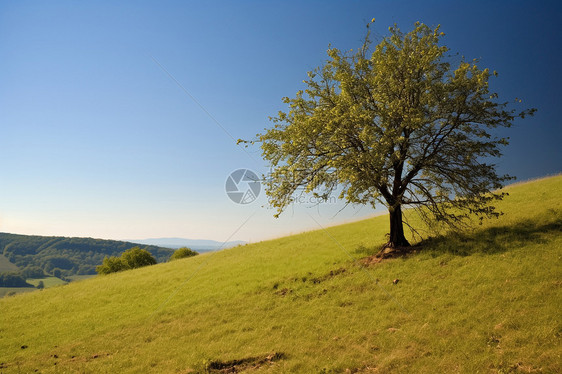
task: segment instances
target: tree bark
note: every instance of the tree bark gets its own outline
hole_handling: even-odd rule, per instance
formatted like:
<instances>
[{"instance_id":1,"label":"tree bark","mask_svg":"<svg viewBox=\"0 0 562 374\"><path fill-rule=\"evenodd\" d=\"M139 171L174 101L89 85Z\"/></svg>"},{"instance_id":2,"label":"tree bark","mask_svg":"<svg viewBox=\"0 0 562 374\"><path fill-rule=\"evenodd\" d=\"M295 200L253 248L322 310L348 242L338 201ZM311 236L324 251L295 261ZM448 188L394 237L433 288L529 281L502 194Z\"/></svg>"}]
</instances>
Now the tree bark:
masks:
<instances>
[{"instance_id":1,"label":"tree bark","mask_svg":"<svg viewBox=\"0 0 562 374\"><path fill-rule=\"evenodd\" d=\"M407 247L411 245L410 244L405 237L403 227L401 205L397 205L399 206L393 208L389 208L390 222L390 235L389 242L384 247L391 248Z\"/></svg>"}]
</instances>

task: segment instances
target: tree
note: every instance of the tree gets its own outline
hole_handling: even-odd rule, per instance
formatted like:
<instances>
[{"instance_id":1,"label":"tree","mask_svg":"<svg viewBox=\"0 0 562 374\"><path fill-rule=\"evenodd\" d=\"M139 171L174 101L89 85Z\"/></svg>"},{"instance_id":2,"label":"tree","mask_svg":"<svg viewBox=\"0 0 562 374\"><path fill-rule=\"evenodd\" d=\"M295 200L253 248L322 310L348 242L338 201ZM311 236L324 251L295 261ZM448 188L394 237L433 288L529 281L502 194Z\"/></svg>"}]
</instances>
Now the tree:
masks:
<instances>
[{"instance_id":1,"label":"tree","mask_svg":"<svg viewBox=\"0 0 562 374\"><path fill-rule=\"evenodd\" d=\"M122 260L130 269L153 265L157 263L155 258L151 254L151 253L137 246L127 250L121 256Z\"/></svg>"},{"instance_id":2,"label":"tree","mask_svg":"<svg viewBox=\"0 0 562 374\"><path fill-rule=\"evenodd\" d=\"M497 174L495 164L488 162L490 157L500 157L500 147L508 144L508 139L494 135L494 128L510 127L515 118L533 114L534 109L517 112L505 102L499 102L497 94L490 91L488 84L491 72L478 66L479 60L465 61L463 57L454 70L447 56L448 48L439 44L443 33L418 22L412 31L405 34L395 25L389 28L390 33L371 52L369 27L362 47L346 54L335 48L329 48L327 63L308 73L307 90L297 92L295 99L283 98L289 109L272 119L274 127L259 135L256 141L261 143L264 158L270 162L273 171L265 184L272 205L278 209L277 216L294 200L293 194L299 188L325 199L336 190L341 191L339 197L352 204L382 204L388 208L390 219L389 242L384 246L392 248L410 246L404 234L402 207L414 207L426 221L434 220L455 227L461 226L471 214L484 218L499 215L492 203L503 198L504 193L496 192L510 176Z\"/></svg>"},{"instance_id":3,"label":"tree","mask_svg":"<svg viewBox=\"0 0 562 374\"><path fill-rule=\"evenodd\" d=\"M96 267L96 271L100 274L106 274L152 265L157 263L155 258L146 250L139 247L134 247L122 253L121 257L105 257L102 264Z\"/></svg>"},{"instance_id":4,"label":"tree","mask_svg":"<svg viewBox=\"0 0 562 374\"><path fill-rule=\"evenodd\" d=\"M190 257L198 255L198 252L194 251L189 248L185 247L183 247L178 249L174 252L170 258L170 261L176 260L178 259Z\"/></svg>"},{"instance_id":5,"label":"tree","mask_svg":"<svg viewBox=\"0 0 562 374\"><path fill-rule=\"evenodd\" d=\"M129 269L125 265L120 257L110 256L112 257L105 257L102 264L96 267L96 271L100 274L108 274L121 271Z\"/></svg>"}]
</instances>

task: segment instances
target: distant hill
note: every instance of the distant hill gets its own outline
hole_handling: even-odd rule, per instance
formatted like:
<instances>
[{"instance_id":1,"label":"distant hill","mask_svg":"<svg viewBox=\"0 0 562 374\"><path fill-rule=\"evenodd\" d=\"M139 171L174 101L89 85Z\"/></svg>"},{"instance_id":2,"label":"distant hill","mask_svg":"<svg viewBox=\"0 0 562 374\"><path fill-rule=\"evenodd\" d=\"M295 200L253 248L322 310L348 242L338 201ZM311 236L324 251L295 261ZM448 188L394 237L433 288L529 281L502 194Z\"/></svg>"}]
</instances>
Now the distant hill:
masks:
<instances>
[{"instance_id":1,"label":"distant hill","mask_svg":"<svg viewBox=\"0 0 562 374\"><path fill-rule=\"evenodd\" d=\"M8 259L11 264L16 265L17 269L4 262L0 263L0 271L23 270L27 268L41 268L45 273L50 274L57 268L61 269L61 273L65 276L95 274L95 267L101 264L105 256L118 256L126 250L139 245L150 252L158 262L165 262L170 257L174 250L169 248L163 248L159 246L138 244L124 241L106 240L89 238L33 236L4 233L0 233L0 255Z\"/></svg>"},{"instance_id":2,"label":"distant hill","mask_svg":"<svg viewBox=\"0 0 562 374\"><path fill-rule=\"evenodd\" d=\"M187 247L200 252L211 251L232 247L238 245L245 244L245 241L236 241L222 242L211 240L192 239L180 238L148 238L150 239L127 240L131 242L147 245L153 245L168 248L173 248L175 249L183 247Z\"/></svg>"}]
</instances>

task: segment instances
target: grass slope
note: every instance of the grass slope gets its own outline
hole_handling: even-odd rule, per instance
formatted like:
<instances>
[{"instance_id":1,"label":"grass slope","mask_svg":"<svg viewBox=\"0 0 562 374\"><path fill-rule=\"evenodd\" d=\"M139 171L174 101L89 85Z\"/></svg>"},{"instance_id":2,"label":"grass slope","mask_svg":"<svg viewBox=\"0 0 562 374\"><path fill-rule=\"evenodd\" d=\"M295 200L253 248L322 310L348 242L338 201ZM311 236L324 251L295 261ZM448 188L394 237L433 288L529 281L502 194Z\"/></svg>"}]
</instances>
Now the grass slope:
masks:
<instances>
[{"instance_id":1,"label":"grass slope","mask_svg":"<svg viewBox=\"0 0 562 374\"><path fill-rule=\"evenodd\" d=\"M0 298L7 296L13 296L17 294L22 293L33 291L36 291L37 289L29 287L0 287ZM1 362L2 358L1 352L2 353L0 350L0 360ZM1 370L0 373L2 373Z\"/></svg>"},{"instance_id":2,"label":"grass slope","mask_svg":"<svg viewBox=\"0 0 562 374\"><path fill-rule=\"evenodd\" d=\"M245 246L93 279L0 300L0 372L32 372L129 373L148 372L186 373L207 370L214 372L255 371L268 373L287 372L408 372L425 373L448 372L539 372L550 373L561 372L562 246L562 204L559 193L562 189L562 176L558 176L509 187L510 196L500 205L506 215L477 227L473 233L431 240L427 248L417 254L364 268L358 260L372 253L385 239L387 216Z\"/></svg>"},{"instance_id":3,"label":"grass slope","mask_svg":"<svg viewBox=\"0 0 562 374\"><path fill-rule=\"evenodd\" d=\"M17 272L19 269L16 265L10 262L4 255L0 254L0 273L7 272Z\"/></svg>"}]
</instances>

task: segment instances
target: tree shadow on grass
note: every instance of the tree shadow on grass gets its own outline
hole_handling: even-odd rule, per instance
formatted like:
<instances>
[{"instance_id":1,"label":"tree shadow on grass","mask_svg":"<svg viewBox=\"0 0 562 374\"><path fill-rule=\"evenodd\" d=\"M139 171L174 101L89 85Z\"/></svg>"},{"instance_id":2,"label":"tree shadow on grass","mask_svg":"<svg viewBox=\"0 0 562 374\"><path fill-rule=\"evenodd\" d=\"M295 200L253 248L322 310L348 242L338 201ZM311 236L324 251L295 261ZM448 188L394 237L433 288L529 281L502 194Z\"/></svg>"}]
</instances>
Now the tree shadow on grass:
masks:
<instances>
[{"instance_id":1,"label":"tree shadow on grass","mask_svg":"<svg viewBox=\"0 0 562 374\"><path fill-rule=\"evenodd\" d=\"M419 244L412 248L417 252L421 252L439 254L445 253L463 256L466 256L478 253L483 254L493 254L505 252L516 248L530 244L547 244L552 236L562 233L562 217L559 216L539 221L529 219L519 221L513 224L501 226L497 226L484 229L458 233L454 232L448 234L422 240Z\"/></svg>"},{"instance_id":2,"label":"tree shadow on grass","mask_svg":"<svg viewBox=\"0 0 562 374\"><path fill-rule=\"evenodd\" d=\"M366 256L362 261L365 265L375 264L387 259L410 256L419 253L428 253L434 257L444 254L451 254L461 256L467 256L475 254L494 254L509 251L530 244L548 244L552 237L562 234L562 215L552 212L549 217L538 217L534 220L530 219L522 220L512 224L479 229L468 230L463 232L453 232L425 239L413 246L386 253L379 247L369 248L362 246L356 249L355 254Z\"/></svg>"}]
</instances>

